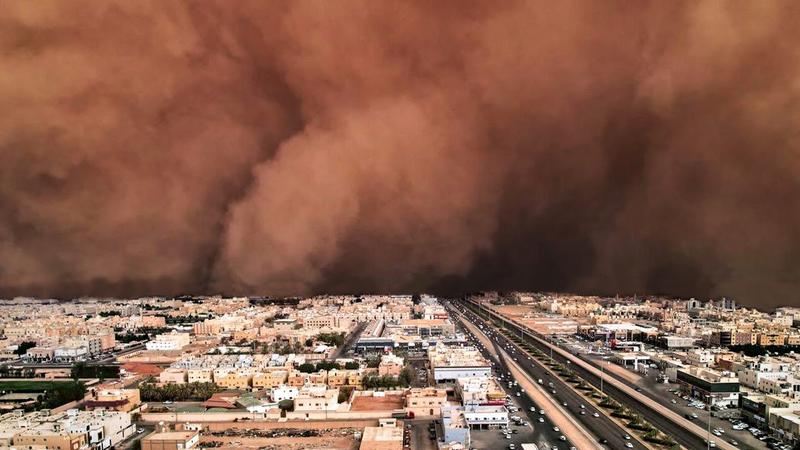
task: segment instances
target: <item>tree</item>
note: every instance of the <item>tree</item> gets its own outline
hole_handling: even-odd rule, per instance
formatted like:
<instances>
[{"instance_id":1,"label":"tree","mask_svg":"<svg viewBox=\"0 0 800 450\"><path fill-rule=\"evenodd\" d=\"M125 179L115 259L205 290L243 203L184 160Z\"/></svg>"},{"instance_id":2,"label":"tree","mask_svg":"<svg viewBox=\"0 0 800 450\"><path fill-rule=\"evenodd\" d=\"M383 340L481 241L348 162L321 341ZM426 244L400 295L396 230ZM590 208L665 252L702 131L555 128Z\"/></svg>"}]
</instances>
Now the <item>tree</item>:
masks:
<instances>
[{"instance_id":1,"label":"tree","mask_svg":"<svg viewBox=\"0 0 800 450\"><path fill-rule=\"evenodd\" d=\"M342 386L339 391L338 402L340 403L344 403L348 401L353 390L354 390L354 386Z\"/></svg>"},{"instance_id":2,"label":"tree","mask_svg":"<svg viewBox=\"0 0 800 450\"><path fill-rule=\"evenodd\" d=\"M321 361L316 364L316 371L324 370L328 371L334 369L340 369L341 367L338 363L327 361Z\"/></svg>"},{"instance_id":3,"label":"tree","mask_svg":"<svg viewBox=\"0 0 800 450\"><path fill-rule=\"evenodd\" d=\"M71 368L71 378L75 379L76 380L80 378L83 371L85 371L86 367L86 363L82 361L77 361Z\"/></svg>"},{"instance_id":4,"label":"tree","mask_svg":"<svg viewBox=\"0 0 800 450\"><path fill-rule=\"evenodd\" d=\"M297 367L299 371L305 373L311 373L315 371L315 367L313 364L309 363L304 363Z\"/></svg>"},{"instance_id":5,"label":"tree","mask_svg":"<svg viewBox=\"0 0 800 450\"><path fill-rule=\"evenodd\" d=\"M14 354L18 355L22 355L26 354L27 350L36 346L36 343L31 341L25 341L21 343L18 346L17 350L14 351Z\"/></svg>"},{"instance_id":6,"label":"tree","mask_svg":"<svg viewBox=\"0 0 800 450\"><path fill-rule=\"evenodd\" d=\"M413 375L411 371L408 367L404 367L398 377L398 381L399 385L406 387L410 386L410 385L413 380Z\"/></svg>"},{"instance_id":7,"label":"tree","mask_svg":"<svg viewBox=\"0 0 800 450\"><path fill-rule=\"evenodd\" d=\"M329 345L337 347L343 345L344 341L345 335L344 333L320 333L314 338L318 341L323 342Z\"/></svg>"},{"instance_id":8,"label":"tree","mask_svg":"<svg viewBox=\"0 0 800 450\"><path fill-rule=\"evenodd\" d=\"M213 383L199 383L171 384L160 387L151 383L143 383L139 385L141 399L144 401L152 401L156 402L169 401L184 401L189 400L204 401L210 398L214 393L219 392L220 388Z\"/></svg>"},{"instance_id":9,"label":"tree","mask_svg":"<svg viewBox=\"0 0 800 450\"><path fill-rule=\"evenodd\" d=\"M360 366L358 362L352 361L346 362L344 368L348 370L356 370L360 368Z\"/></svg>"},{"instance_id":10,"label":"tree","mask_svg":"<svg viewBox=\"0 0 800 450\"><path fill-rule=\"evenodd\" d=\"M289 412L294 410L294 402L295 401L286 399L287 400L282 400L278 403L278 407L283 411L289 411Z\"/></svg>"}]
</instances>

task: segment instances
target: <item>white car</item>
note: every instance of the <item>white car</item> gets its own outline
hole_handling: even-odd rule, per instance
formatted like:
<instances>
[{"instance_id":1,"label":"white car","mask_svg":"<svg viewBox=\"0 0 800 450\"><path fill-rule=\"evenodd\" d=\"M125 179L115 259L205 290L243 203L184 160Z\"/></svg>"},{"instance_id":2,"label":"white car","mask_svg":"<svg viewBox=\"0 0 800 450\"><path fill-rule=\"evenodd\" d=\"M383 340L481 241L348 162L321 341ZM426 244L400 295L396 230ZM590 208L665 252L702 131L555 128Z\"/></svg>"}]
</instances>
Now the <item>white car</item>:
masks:
<instances>
[{"instance_id":1,"label":"white car","mask_svg":"<svg viewBox=\"0 0 800 450\"><path fill-rule=\"evenodd\" d=\"M538 420L541 424L542 423L544 422L544 418L540 417L539 416Z\"/></svg>"},{"instance_id":2,"label":"white car","mask_svg":"<svg viewBox=\"0 0 800 450\"><path fill-rule=\"evenodd\" d=\"M536 408L534 407L530 407L530 411L532 412L536 412Z\"/></svg>"},{"instance_id":3,"label":"white car","mask_svg":"<svg viewBox=\"0 0 800 450\"><path fill-rule=\"evenodd\" d=\"M625 447L629 448L633 448L634 447L632 443L628 442L626 442Z\"/></svg>"},{"instance_id":4,"label":"white car","mask_svg":"<svg viewBox=\"0 0 800 450\"><path fill-rule=\"evenodd\" d=\"M553 430L554 432L558 432L560 431L559 427L555 426L554 425Z\"/></svg>"}]
</instances>

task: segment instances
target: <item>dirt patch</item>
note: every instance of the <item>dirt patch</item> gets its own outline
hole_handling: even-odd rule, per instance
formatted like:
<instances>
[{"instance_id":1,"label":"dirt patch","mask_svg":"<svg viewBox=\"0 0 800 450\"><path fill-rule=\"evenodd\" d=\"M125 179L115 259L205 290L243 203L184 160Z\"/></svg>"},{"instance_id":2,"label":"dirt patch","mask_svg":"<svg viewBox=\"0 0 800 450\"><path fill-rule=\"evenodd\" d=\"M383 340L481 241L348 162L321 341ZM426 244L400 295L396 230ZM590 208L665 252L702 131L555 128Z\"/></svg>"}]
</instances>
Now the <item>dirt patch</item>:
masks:
<instances>
[{"instance_id":1,"label":"dirt patch","mask_svg":"<svg viewBox=\"0 0 800 450\"><path fill-rule=\"evenodd\" d=\"M530 306L516 305L503 305L499 306L493 306L492 308L497 312L510 318L517 318L534 312L534 308Z\"/></svg>"},{"instance_id":2,"label":"dirt patch","mask_svg":"<svg viewBox=\"0 0 800 450\"><path fill-rule=\"evenodd\" d=\"M400 409L404 408L404 397L397 395L391 395L393 396L377 397L364 397L358 396L354 398L351 407L351 411L382 411Z\"/></svg>"},{"instance_id":3,"label":"dirt patch","mask_svg":"<svg viewBox=\"0 0 800 450\"><path fill-rule=\"evenodd\" d=\"M338 420L290 421L283 422L271 421L253 421L231 422L218 422L205 424L208 431L224 431L230 429L258 429L262 430L285 429L317 430L347 428L363 428L369 426L377 426L378 421L373 419L367 420Z\"/></svg>"},{"instance_id":4,"label":"dirt patch","mask_svg":"<svg viewBox=\"0 0 800 450\"><path fill-rule=\"evenodd\" d=\"M251 449L274 450L343 450L358 449L358 442L351 436L329 436L264 438L203 436L200 441L202 444L221 443L217 448L234 448Z\"/></svg>"}]
</instances>

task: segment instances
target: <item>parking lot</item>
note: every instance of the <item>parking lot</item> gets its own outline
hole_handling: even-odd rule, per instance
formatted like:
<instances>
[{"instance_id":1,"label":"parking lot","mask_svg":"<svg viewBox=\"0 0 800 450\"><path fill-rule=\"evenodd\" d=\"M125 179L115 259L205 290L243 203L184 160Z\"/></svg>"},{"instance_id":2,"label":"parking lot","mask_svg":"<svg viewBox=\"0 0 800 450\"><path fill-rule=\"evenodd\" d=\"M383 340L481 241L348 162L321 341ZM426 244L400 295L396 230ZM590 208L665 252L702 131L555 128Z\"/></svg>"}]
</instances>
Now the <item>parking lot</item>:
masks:
<instances>
[{"instance_id":1,"label":"parking lot","mask_svg":"<svg viewBox=\"0 0 800 450\"><path fill-rule=\"evenodd\" d=\"M708 413L699 403L695 406L690 406L692 399L677 395L674 391L678 390L678 384L663 382L664 373L656 368L650 368L644 373L636 373L629 369L625 369L619 366L614 366L617 370L607 372L609 376L615 375L675 412L696 422L704 428L708 428ZM734 423L739 423L736 419L730 420L717 417L712 417L710 426L712 442L725 441L747 450L788 450L794 447L784 444L784 448L774 440L757 431L755 435L746 428L739 430L733 428ZM591 355L586 353L590 345L577 339L569 338L567 347L575 353L579 353L581 357L599 364L609 364L610 368L614 363L608 363L601 358L609 353L595 350ZM625 376L616 372L629 372L630 376Z\"/></svg>"}]
</instances>

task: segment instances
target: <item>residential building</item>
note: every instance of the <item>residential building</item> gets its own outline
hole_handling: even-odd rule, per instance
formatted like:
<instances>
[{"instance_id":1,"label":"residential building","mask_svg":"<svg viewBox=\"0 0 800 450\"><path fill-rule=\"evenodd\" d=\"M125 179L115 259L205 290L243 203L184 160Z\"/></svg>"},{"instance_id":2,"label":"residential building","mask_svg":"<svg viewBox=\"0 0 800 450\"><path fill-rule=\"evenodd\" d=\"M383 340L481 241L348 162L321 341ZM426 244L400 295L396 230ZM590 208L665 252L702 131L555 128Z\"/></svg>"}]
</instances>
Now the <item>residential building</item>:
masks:
<instances>
[{"instance_id":1,"label":"residential building","mask_svg":"<svg viewBox=\"0 0 800 450\"><path fill-rule=\"evenodd\" d=\"M406 410L412 412L417 416L437 416L441 414L441 407L447 404L447 391L444 389L428 388L412 388L407 392L406 399Z\"/></svg>"},{"instance_id":2,"label":"residential building","mask_svg":"<svg viewBox=\"0 0 800 450\"><path fill-rule=\"evenodd\" d=\"M141 450L188 450L198 446L200 435L198 431L172 431L166 432L153 433L141 439Z\"/></svg>"},{"instance_id":3,"label":"residential building","mask_svg":"<svg viewBox=\"0 0 800 450\"><path fill-rule=\"evenodd\" d=\"M397 427L377 427L371 426L365 428L361 439L360 450L403 450L403 428Z\"/></svg>"},{"instance_id":4,"label":"residential building","mask_svg":"<svg viewBox=\"0 0 800 450\"><path fill-rule=\"evenodd\" d=\"M182 349L190 343L190 333L182 333L174 332L172 333L157 335L154 340L152 340L146 343L146 350L167 351L178 351Z\"/></svg>"}]
</instances>

